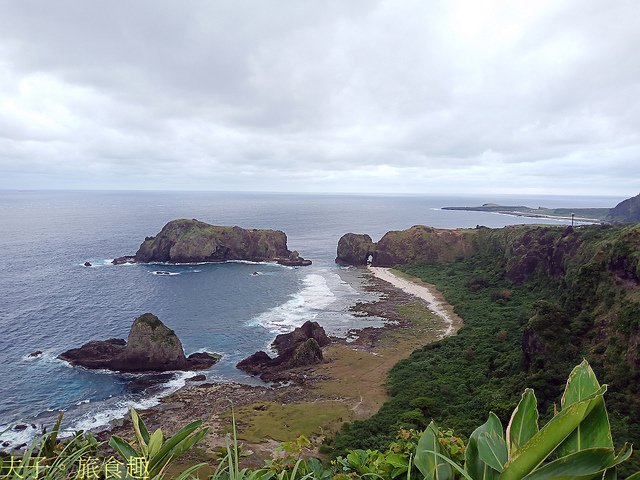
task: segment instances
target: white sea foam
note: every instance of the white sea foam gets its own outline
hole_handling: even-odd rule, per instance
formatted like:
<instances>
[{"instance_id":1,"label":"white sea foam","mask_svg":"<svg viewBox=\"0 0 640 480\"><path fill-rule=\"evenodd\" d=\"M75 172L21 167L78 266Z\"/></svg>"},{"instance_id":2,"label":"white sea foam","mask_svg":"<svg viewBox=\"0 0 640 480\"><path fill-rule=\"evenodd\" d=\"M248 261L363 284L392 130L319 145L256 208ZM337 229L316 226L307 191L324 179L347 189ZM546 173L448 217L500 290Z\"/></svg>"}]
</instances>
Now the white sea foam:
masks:
<instances>
[{"instance_id":1,"label":"white sea foam","mask_svg":"<svg viewBox=\"0 0 640 480\"><path fill-rule=\"evenodd\" d=\"M337 299L329 287L326 280L322 275L314 273L306 276L303 280L303 288L298 292L292 295L289 300L259 315L250 322L250 325L260 325L266 328L273 333L285 333L298 326L308 320L312 320L325 308Z\"/></svg>"},{"instance_id":2,"label":"white sea foam","mask_svg":"<svg viewBox=\"0 0 640 480\"><path fill-rule=\"evenodd\" d=\"M147 398L139 399L135 401L123 399L118 401L115 405L95 411L90 411L82 415L72 423L72 424L61 436L69 435L73 432L79 430L95 430L104 429L114 420L124 417L132 406L138 410L152 408L160 403L160 399L176 391L184 386L187 378L193 375L193 372L184 372L174 372L176 377L164 384L161 391L155 395Z\"/></svg>"},{"instance_id":3,"label":"white sea foam","mask_svg":"<svg viewBox=\"0 0 640 480\"><path fill-rule=\"evenodd\" d=\"M157 271L152 271L151 274L161 276L176 276L181 274L179 272L175 272Z\"/></svg>"},{"instance_id":4,"label":"white sea foam","mask_svg":"<svg viewBox=\"0 0 640 480\"><path fill-rule=\"evenodd\" d=\"M74 409L64 418L70 418L69 422L65 421L59 436L63 438L71 436L77 430L98 431L107 429L112 421L124 417L132 406L138 410L152 408L160 403L160 399L176 391L184 386L188 377L192 376L194 372L173 372L175 377L162 385L162 389L156 394L150 397L133 400L124 398L116 401L111 400L101 401L93 403L88 399L77 402ZM13 425L8 424L0 425L0 443L8 441L11 445L0 450L9 450L23 444L29 444L42 430L43 425L39 422L35 424L37 428L33 428L31 422L25 422L28 426L26 430L16 431L12 429ZM71 419L70 417L84 411L75 418ZM47 409L47 412L54 412L54 409ZM93 371L99 373L104 373L100 371Z\"/></svg>"}]
</instances>

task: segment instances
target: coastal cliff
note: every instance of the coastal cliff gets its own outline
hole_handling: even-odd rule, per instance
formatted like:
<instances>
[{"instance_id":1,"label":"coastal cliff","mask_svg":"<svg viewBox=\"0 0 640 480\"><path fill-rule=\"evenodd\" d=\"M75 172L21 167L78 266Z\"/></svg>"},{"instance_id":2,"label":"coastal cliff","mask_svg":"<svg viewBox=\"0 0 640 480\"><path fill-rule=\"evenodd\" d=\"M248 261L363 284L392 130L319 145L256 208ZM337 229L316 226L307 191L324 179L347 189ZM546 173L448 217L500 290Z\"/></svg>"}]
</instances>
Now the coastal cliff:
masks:
<instances>
[{"instance_id":1,"label":"coastal cliff","mask_svg":"<svg viewBox=\"0 0 640 480\"><path fill-rule=\"evenodd\" d=\"M553 403L562 393L563 372L572 364L586 358L609 387L612 426L624 441L640 442L640 432L630 420L640 416L640 227L636 225L549 226L513 226L496 229L484 228L445 231L422 226L388 233L378 242L366 246L373 265L392 266L437 286L466 323L457 336L419 350L392 370L388 380L390 400L377 415L362 423L348 425L334 442L337 449L360 448L373 438L381 439L381 432L390 432L384 441L390 441L399 418L406 428L423 428L432 417L464 434L469 434L474 411L490 409L507 422L506 412L513 406L505 401L513 391L526 385L536 388L543 415L553 416ZM367 263L350 242L341 242L338 249L338 261L352 260L352 266ZM459 381L466 386L451 396L448 386Z\"/></svg>"},{"instance_id":2,"label":"coastal cliff","mask_svg":"<svg viewBox=\"0 0 640 480\"><path fill-rule=\"evenodd\" d=\"M275 230L244 229L236 226L215 226L193 219L179 219L168 222L156 236L146 238L134 256L127 256L114 259L113 263L144 263L155 262L178 263L219 262L233 260L260 261L272 261L289 266L303 266L310 265L312 261L301 258L297 252L288 250L285 232Z\"/></svg>"},{"instance_id":3,"label":"coastal cliff","mask_svg":"<svg viewBox=\"0 0 640 480\"><path fill-rule=\"evenodd\" d=\"M621 202L609 211L608 219L613 222L626 223L635 223L640 222L640 194L636 196L625 200Z\"/></svg>"},{"instance_id":4,"label":"coastal cliff","mask_svg":"<svg viewBox=\"0 0 640 480\"><path fill-rule=\"evenodd\" d=\"M336 262L347 265L365 265L370 262L372 266L391 267L395 265L413 262L435 262L450 261L468 256L474 253L475 249L471 240L475 233L474 229L458 230L438 229L420 225L416 225L406 230L400 231L388 231L379 242L374 243L368 235L348 233L341 237L338 243Z\"/></svg>"}]
</instances>

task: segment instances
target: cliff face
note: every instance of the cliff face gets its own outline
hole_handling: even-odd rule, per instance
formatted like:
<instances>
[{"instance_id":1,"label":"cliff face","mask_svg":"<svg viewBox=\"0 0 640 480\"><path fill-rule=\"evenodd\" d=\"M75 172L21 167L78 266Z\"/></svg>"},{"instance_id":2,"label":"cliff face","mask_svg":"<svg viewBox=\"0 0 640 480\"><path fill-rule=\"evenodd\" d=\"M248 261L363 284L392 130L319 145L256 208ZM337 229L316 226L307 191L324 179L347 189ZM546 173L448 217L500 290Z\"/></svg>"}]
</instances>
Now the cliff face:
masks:
<instances>
[{"instance_id":1,"label":"cliff face","mask_svg":"<svg viewBox=\"0 0 640 480\"><path fill-rule=\"evenodd\" d=\"M232 260L265 261L276 261L288 265L307 265L312 262L300 258L297 252L292 252L287 249L287 238L283 231L269 230L245 229L238 227L215 226L196 220L181 219L168 222L155 237L148 237L141 245L132 260L139 263L158 262L183 263L206 262L216 262Z\"/></svg>"},{"instance_id":2,"label":"cliff face","mask_svg":"<svg viewBox=\"0 0 640 480\"><path fill-rule=\"evenodd\" d=\"M391 231L386 233L379 242L374 243L368 235L348 233L341 237L338 244L336 262L351 265L367 265L367 257L371 256L371 264L375 266L391 267L395 265L413 262L423 262L428 263L444 261L450 261L470 255L475 251L471 240L475 233L475 230L454 230L438 229L418 225L403 231Z\"/></svg>"},{"instance_id":3,"label":"cliff face","mask_svg":"<svg viewBox=\"0 0 640 480\"><path fill-rule=\"evenodd\" d=\"M628 199L621 202L615 207L610 210L608 219L613 222L626 223L636 223L640 222L640 194L636 196Z\"/></svg>"},{"instance_id":4,"label":"cliff face","mask_svg":"<svg viewBox=\"0 0 640 480\"><path fill-rule=\"evenodd\" d=\"M603 373L605 380L620 389L631 388L640 393L640 225L595 225L576 228L547 226L516 226L497 229L479 228L460 231L439 230L426 227L413 227L404 231L387 233L378 243L372 245L374 266L391 266L409 263L441 263L474 256L498 276L514 284L554 284L560 293L561 301L557 304L540 303L524 330L522 343L524 366L532 371L548 370L564 361L571 363L583 355ZM342 262L354 257L353 242L343 242L338 249L338 257Z\"/></svg>"}]
</instances>

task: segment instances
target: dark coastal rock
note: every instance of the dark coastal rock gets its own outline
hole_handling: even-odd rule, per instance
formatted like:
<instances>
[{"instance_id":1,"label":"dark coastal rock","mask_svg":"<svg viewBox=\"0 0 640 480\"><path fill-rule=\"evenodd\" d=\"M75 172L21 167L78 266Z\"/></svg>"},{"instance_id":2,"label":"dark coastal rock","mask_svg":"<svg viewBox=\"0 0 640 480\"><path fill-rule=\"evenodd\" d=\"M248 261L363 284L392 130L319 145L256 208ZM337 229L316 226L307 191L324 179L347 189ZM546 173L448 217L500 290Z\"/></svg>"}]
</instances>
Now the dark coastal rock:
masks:
<instances>
[{"instance_id":1,"label":"dark coastal rock","mask_svg":"<svg viewBox=\"0 0 640 480\"><path fill-rule=\"evenodd\" d=\"M271 358L265 351L259 351L255 353L244 359L237 364L236 367L241 370L252 375L259 375L267 368L275 365L274 359Z\"/></svg>"},{"instance_id":2,"label":"dark coastal rock","mask_svg":"<svg viewBox=\"0 0 640 480\"><path fill-rule=\"evenodd\" d=\"M120 257L114 258L111 263L114 265L118 265L130 263L135 263L135 257L133 256L122 256Z\"/></svg>"},{"instance_id":3,"label":"dark coastal rock","mask_svg":"<svg viewBox=\"0 0 640 480\"><path fill-rule=\"evenodd\" d=\"M376 246L369 235L361 234L348 233L340 237L337 248L337 252L336 263L344 265L351 265L358 266L367 264L370 256L374 259Z\"/></svg>"},{"instance_id":4,"label":"dark coastal rock","mask_svg":"<svg viewBox=\"0 0 640 480\"><path fill-rule=\"evenodd\" d=\"M292 251L288 257L284 258L277 258L275 261L279 264L286 266L308 266L312 264L311 260L303 259L305 258L300 257L298 251Z\"/></svg>"},{"instance_id":5,"label":"dark coastal rock","mask_svg":"<svg viewBox=\"0 0 640 480\"><path fill-rule=\"evenodd\" d=\"M37 351L31 352L32 353L28 354L28 358L35 358L40 357L43 353L43 352L39 350L35 350Z\"/></svg>"},{"instance_id":6,"label":"dark coastal rock","mask_svg":"<svg viewBox=\"0 0 640 480\"><path fill-rule=\"evenodd\" d=\"M287 334L278 335L272 344L278 353L274 359L263 351L257 352L238 363L236 367L252 375L258 375L265 381L281 380L287 377L282 373L295 368L322 363L323 356L321 347L329 344L330 340L321 326L316 322L307 321L304 325Z\"/></svg>"},{"instance_id":7,"label":"dark coastal rock","mask_svg":"<svg viewBox=\"0 0 640 480\"><path fill-rule=\"evenodd\" d=\"M154 371L158 372L174 370L195 370L206 369L215 364L218 358L214 355L206 353L196 353L185 357L182 345L175 332L167 327L154 315L150 313L146 313L135 320L131 328L127 341L120 339L112 339L104 341L91 341L79 348L68 350L57 357L70 363L92 369L106 369L124 372L141 372Z\"/></svg>"},{"instance_id":8,"label":"dark coastal rock","mask_svg":"<svg viewBox=\"0 0 640 480\"><path fill-rule=\"evenodd\" d=\"M197 375L187 378L186 381L191 382L197 382L206 381L207 379L206 375L205 375L199 374L201 375Z\"/></svg>"},{"instance_id":9,"label":"dark coastal rock","mask_svg":"<svg viewBox=\"0 0 640 480\"><path fill-rule=\"evenodd\" d=\"M324 330L317 322L307 321L300 327L295 328L292 332L285 334L278 334L272 343L273 348L280 354L284 353L311 338L315 339L319 346L323 347L327 345L331 342Z\"/></svg>"},{"instance_id":10,"label":"dark coastal rock","mask_svg":"<svg viewBox=\"0 0 640 480\"><path fill-rule=\"evenodd\" d=\"M84 266L87 267L91 267L92 265L91 263L87 261L87 262L84 263Z\"/></svg>"},{"instance_id":11,"label":"dark coastal rock","mask_svg":"<svg viewBox=\"0 0 640 480\"><path fill-rule=\"evenodd\" d=\"M155 237L147 237L133 257L129 256L120 257L113 260L113 264L159 262L174 263L222 262L232 260L263 261L271 261L290 266L303 266L310 265L312 261L301 258L297 252L287 250L287 238L283 231L271 230L245 229L239 227L215 226L193 219L179 219L168 222Z\"/></svg>"},{"instance_id":12,"label":"dark coastal rock","mask_svg":"<svg viewBox=\"0 0 640 480\"><path fill-rule=\"evenodd\" d=\"M28 427L28 425L24 424L17 424L19 425L15 425L13 428L14 431L23 431L27 429Z\"/></svg>"}]
</instances>

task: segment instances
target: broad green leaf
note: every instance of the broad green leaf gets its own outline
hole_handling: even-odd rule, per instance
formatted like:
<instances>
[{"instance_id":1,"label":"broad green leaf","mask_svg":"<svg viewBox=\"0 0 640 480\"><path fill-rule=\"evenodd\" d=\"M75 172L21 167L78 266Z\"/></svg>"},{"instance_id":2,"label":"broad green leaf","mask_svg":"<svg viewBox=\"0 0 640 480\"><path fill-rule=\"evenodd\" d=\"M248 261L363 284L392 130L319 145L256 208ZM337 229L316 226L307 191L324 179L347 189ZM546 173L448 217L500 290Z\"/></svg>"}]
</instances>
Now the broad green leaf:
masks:
<instances>
[{"instance_id":1,"label":"broad green leaf","mask_svg":"<svg viewBox=\"0 0 640 480\"><path fill-rule=\"evenodd\" d=\"M148 448L149 436L148 432L144 423L137 413L135 409L131 407L130 411L133 428L141 450L144 456L148 456ZM143 431L146 432L146 435L143 434Z\"/></svg>"},{"instance_id":2,"label":"broad green leaf","mask_svg":"<svg viewBox=\"0 0 640 480\"><path fill-rule=\"evenodd\" d=\"M163 460L167 458L173 449L181 442L195 431L203 423L200 419L185 426L172 437L167 440L155 457L150 459L148 467L150 471L154 470L158 465L161 465Z\"/></svg>"},{"instance_id":3,"label":"broad green leaf","mask_svg":"<svg viewBox=\"0 0 640 480\"><path fill-rule=\"evenodd\" d=\"M449 465L455 470L464 478L467 480L474 480L462 467L452 460L446 456L441 453L433 451L426 451L426 452L434 455ZM411 469L407 470L407 480L410 480ZM411 463L411 456L409 460Z\"/></svg>"},{"instance_id":4,"label":"broad green leaf","mask_svg":"<svg viewBox=\"0 0 640 480\"><path fill-rule=\"evenodd\" d=\"M121 456L128 462L131 457L137 457L140 455L136 451L130 444L120 437L116 435L113 435L110 440L109 443L110 446L120 453Z\"/></svg>"},{"instance_id":5,"label":"broad green leaf","mask_svg":"<svg viewBox=\"0 0 640 480\"><path fill-rule=\"evenodd\" d=\"M592 477L600 472L604 472L613 461L614 457L614 453L612 449L586 449L560 458L543 466L524 478L527 480L545 480L552 479L556 480L565 479L573 479L583 477Z\"/></svg>"},{"instance_id":6,"label":"broad green leaf","mask_svg":"<svg viewBox=\"0 0 640 480\"><path fill-rule=\"evenodd\" d=\"M597 448L585 449L560 458L538 469L524 478L527 480L545 480L552 479L557 480L570 479L591 478L596 475L605 477L605 471L612 468L628 459L631 454L631 448L626 444L621 453L616 456L613 449L605 448Z\"/></svg>"},{"instance_id":7,"label":"broad green leaf","mask_svg":"<svg viewBox=\"0 0 640 480\"><path fill-rule=\"evenodd\" d=\"M399 468L404 468L408 467L408 457L395 453L390 453L386 455L386 462L394 467Z\"/></svg>"},{"instance_id":8,"label":"broad green leaf","mask_svg":"<svg viewBox=\"0 0 640 480\"><path fill-rule=\"evenodd\" d=\"M208 428L204 428L181 442L175 447L171 453L173 459L177 458L185 452L192 448L195 444L199 442L208 432Z\"/></svg>"},{"instance_id":9,"label":"broad green leaf","mask_svg":"<svg viewBox=\"0 0 640 480\"><path fill-rule=\"evenodd\" d=\"M509 480L519 480L530 473L548 457L578 426L601 400L607 386L602 386L592 397L572 404L563 409L555 416L519 450L518 454L507 463L500 479Z\"/></svg>"},{"instance_id":10,"label":"broad green leaf","mask_svg":"<svg viewBox=\"0 0 640 480\"><path fill-rule=\"evenodd\" d=\"M161 429L157 429L151 436L148 445L148 454L149 458L153 458L157 454L161 447L163 443L163 434Z\"/></svg>"},{"instance_id":11,"label":"broad green leaf","mask_svg":"<svg viewBox=\"0 0 640 480\"><path fill-rule=\"evenodd\" d=\"M537 401L533 389L526 389L512 415L506 431L506 441L510 458L514 457L522 446L539 431L538 421L539 417L537 406Z\"/></svg>"},{"instance_id":12,"label":"broad green leaf","mask_svg":"<svg viewBox=\"0 0 640 480\"><path fill-rule=\"evenodd\" d=\"M627 478L626 480L640 480L640 472L637 472L628 477Z\"/></svg>"},{"instance_id":13,"label":"broad green leaf","mask_svg":"<svg viewBox=\"0 0 640 480\"><path fill-rule=\"evenodd\" d=\"M507 446L505 440L494 432L482 432L477 439L478 452L481 460L492 468L499 472L503 472L503 467L508 459Z\"/></svg>"},{"instance_id":14,"label":"broad green leaf","mask_svg":"<svg viewBox=\"0 0 640 480\"><path fill-rule=\"evenodd\" d=\"M431 422L418 441L414 463L426 479L431 480L446 480L454 478L450 465L438 458L435 453L440 451L440 445L437 436L437 427L434 422Z\"/></svg>"},{"instance_id":15,"label":"broad green leaf","mask_svg":"<svg viewBox=\"0 0 640 480\"><path fill-rule=\"evenodd\" d=\"M557 452L559 456L565 456L584 449L600 447L605 448L613 448L613 443L609 421L604 401L602 399L587 417L565 441L559 447ZM581 364L574 368L568 379L561 402L561 408L563 409L592 395L601 387L589 364L584 360Z\"/></svg>"},{"instance_id":16,"label":"broad green leaf","mask_svg":"<svg viewBox=\"0 0 640 480\"><path fill-rule=\"evenodd\" d=\"M600 386L595 374L586 360L583 360L580 364L573 369L568 378L561 400L561 408L563 409L573 404L588 398L597 392Z\"/></svg>"},{"instance_id":17,"label":"broad green leaf","mask_svg":"<svg viewBox=\"0 0 640 480\"><path fill-rule=\"evenodd\" d=\"M478 450L478 437L483 433L493 433L498 434L502 432L502 426L500 421L496 415L490 412L489 420L479 427L471 434L465 454L465 469L474 480L494 480L498 478L499 472L495 470L481 460Z\"/></svg>"}]
</instances>

